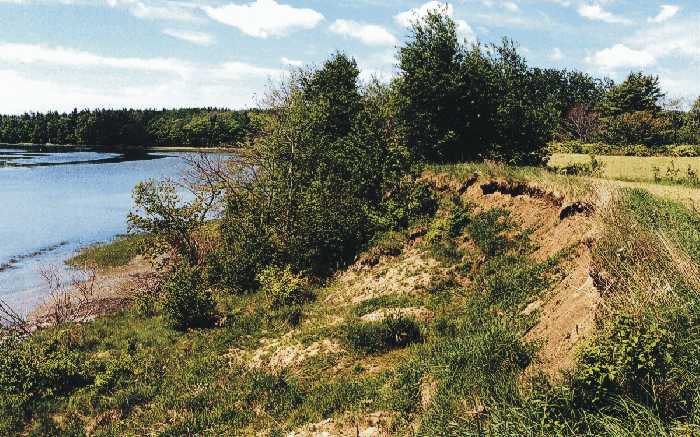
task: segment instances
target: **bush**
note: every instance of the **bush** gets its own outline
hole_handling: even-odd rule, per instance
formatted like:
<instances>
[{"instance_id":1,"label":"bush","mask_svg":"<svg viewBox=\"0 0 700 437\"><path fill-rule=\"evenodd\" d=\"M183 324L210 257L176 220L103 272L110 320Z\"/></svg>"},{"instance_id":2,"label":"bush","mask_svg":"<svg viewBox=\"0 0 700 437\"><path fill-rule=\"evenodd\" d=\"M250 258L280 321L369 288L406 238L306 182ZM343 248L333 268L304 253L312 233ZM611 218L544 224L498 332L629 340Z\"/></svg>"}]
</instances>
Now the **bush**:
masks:
<instances>
[{"instance_id":1,"label":"bush","mask_svg":"<svg viewBox=\"0 0 700 437\"><path fill-rule=\"evenodd\" d=\"M614 144L642 144L648 146L658 146L666 143L665 134L671 127L669 120L667 118L650 111L637 111L622 114L602 119L603 127L602 139L606 142Z\"/></svg>"},{"instance_id":2,"label":"bush","mask_svg":"<svg viewBox=\"0 0 700 437\"><path fill-rule=\"evenodd\" d=\"M275 309L286 306L296 305L304 303L312 298L309 281L301 275L293 273L290 266L283 269L275 266L267 266L258 276L258 280L261 285L261 291L265 296L270 308Z\"/></svg>"},{"instance_id":3,"label":"bush","mask_svg":"<svg viewBox=\"0 0 700 437\"><path fill-rule=\"evenodd\" d=\"M181 265L176 268L172 275L163 287L163 311L166 318L171 327L177 330L183 331L190 328L200 328L209 326L213 323L215 303L212 295L205 287L198 269L185 265Z\"/></svg>"},{"instance_id":4,"label":"bush","mask_svg":"<svg viewBox=\"0 0 700 437\"><path fill-rule=\"evenodd\" d=\"M358 352L369 354L381 353L393 349L404 347L412 343L420 342L422 338L421 330L417 323L412 319L404 317L388 317L380 321L364 323L351 323L345 326L345 331L344 340L349 347Z\"/></svg>"},{"instance_id":5,"label":"bush","mask_svg":"<svg viewBox=\"0 0 700 437\"><path fill-rule=\"evenodd\" d=\"M590 161L586 163L577 163L561 167L551 167L550 170L563 175L580 176L598 177L602 176L603 170L605 166L604 162L597 159L594 155L590 155Z\"/></svg>"},{"instance_id":6,"label":"bush","mask_svg":"<svg viewBox=\"0 0 700 437\"><path fill-rule=\"evenodd\" d=\"M320 68L299 71L269 94L270 105L276 109L261 116L261 134L253 143L253 153L231 163L231 173L254 176L238 179L228 186L226 213L222 224L223 248L223 275L228 285L238 288L254 288L262 269L269 264L288 266L295 272L305 272L313 276L327 276L340 267L353 261L357 255L377 233L400 228L430 207L429 189L415 184L416 176L410 155L405 148L390 140L395 137L393 125L384 115L389 109L389 89L377 85L364 89L359 86L359 71L354 60L339 52Z\"/></svg>"},{"instance_id":7,"label":"bush","mask_svg":"<svg viewBox=\"0 0 700 437\"><path fill-rule=\"evenodd\" d=\"M459 261L463 255L455 243L455 238L462 234L464 228L468 226L471 220L470 212L472 207L469 205L463 205L460 198L451 199L451 204L447 215L435 218L431 224L426 235L426 241L432 256L439 261L446 263L453 263Z\"/></svg>"},{"instance_id":8,"label":"bush","mask_svg":"<svg viewBox=\"0 0 700 437\"><path fill-rule=\"evenodd\" d=\"M578 401L585 406L604 404L612 401L615 396L623 395L648 404L652 401L656 387L668 376L672 359L672 344L669 332L657 324L641 324L633 318L622 316L616 320L607 334L582 350L580 357L574 384Z\"/></svg>"},{"instance_id":9,"label":"bush","mask_svg":"<svg viewBox=\"0 0 700 437\"><path fill-rule=\"evenodd\" d=\"M433 215L437 209L438 204L431 186L427 183L420 181L415 181L411 178L404 178L395 191L385 198L380 208L376 211L370 211L370 216L374 226L380 230L396 230L404 228L427 216Z\"/></svg>"},{"instance_id":10,"label":"bush","mask_svg":"<svg viewBox=\"0 0 700 437\"><path fill-rule=\"evenodd\" d=\"M0 338L0 433L7 435L15 428L34 407L34 402L64 394L90 383L85 364L77 353L69 350L56 340L34 342L33 339L21 340L14 337Z\"/></svg>"},{"instance_id":11,"label":"bush","mask_svg":"<svg viewBox=\"0 0 700 437\"><path fill-rule=\"evenodd\" d=\"M480 213L473 217L472 221L467 227L468 232L482 252L488 256L494 256L504 251L509 247L510 243L506 233L512 229L513 225L510 219L510 212L504 209L494 208L487 211Z\"/></svg>"}]
</instances>

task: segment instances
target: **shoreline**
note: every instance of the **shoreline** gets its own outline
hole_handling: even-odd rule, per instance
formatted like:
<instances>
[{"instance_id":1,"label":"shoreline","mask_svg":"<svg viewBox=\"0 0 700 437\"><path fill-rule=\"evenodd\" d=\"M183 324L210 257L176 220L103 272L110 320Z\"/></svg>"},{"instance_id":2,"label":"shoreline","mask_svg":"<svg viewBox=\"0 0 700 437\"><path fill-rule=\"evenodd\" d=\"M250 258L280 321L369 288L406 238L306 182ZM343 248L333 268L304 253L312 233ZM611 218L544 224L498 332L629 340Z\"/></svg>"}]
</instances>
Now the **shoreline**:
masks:
<instances>
[{"instance_id":1,"label":"shoreline","mask_svg":"<svg viewBox=\"0 0 700 437\"><path fill-rule=\"evenodd\" d=\"M0 143L0 149L19 148L46 148L64 150L79 150L83 149L109 152L109 151L126 153L130 151L139 150L147 152L191 152L214 153L237 153L245 149L238 147L219 146L213 147L183 146L174 145L166 146L151 146L129 145L110 146L100 145L55 144L48 143L46 144L22 143L11 144L9 143Z\"/></svg>"}]
</instances>

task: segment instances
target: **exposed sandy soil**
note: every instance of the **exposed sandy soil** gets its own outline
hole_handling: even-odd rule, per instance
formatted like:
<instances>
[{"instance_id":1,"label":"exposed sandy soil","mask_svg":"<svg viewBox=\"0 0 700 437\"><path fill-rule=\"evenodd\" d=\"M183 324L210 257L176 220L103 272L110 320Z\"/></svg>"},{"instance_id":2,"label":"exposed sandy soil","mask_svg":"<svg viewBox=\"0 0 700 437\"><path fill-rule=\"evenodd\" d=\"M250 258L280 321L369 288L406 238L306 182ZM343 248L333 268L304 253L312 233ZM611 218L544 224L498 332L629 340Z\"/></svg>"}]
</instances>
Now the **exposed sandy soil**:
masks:
<instances>
[{"instance_id":1,"label":"exposed sandy soil","mask_svg":"<svg viewBox=\"0 0 700 437\"><path fill-rule=\"evenodd\" d=\"M557 377L560 370L570 368L574 363L576 348L582 340L588 338L595 328L595 313L601 298L599 291L595 287L589 273L590 265L590 255L585 248L579 247L576 254L566 267L567 275L555 288L552 294L541 300L535 301L528 309L539 309L539 320L537 324L526 336L527 340L543 341L543 346L539 357L541 361L536 367L553 377Z\"/></svg>"},{"instance_id":2,"label":"exposed sandy soil","mask_svg":"<svg viewBox=\"0 0 700 437\"><path fill-rule=\"evenodd\" d=\"M269 339L265 338L260 340L260 345L257 349L250 351L239 349L233 349L226 355L230 363L242 364L251 369L265 370L277 374L299 366L309 359L322 355L339 354L344 352L342 346L334 340L328 339L319 340L306 347L293 339L294 332L290 331L287 335L280 338Z\"/></svg>"},{"instance_id":3,"label":"exposed sandy soil","mask_svg":"<svg viewBox=\"0 0 700 437\"><path fill-rule=\"evenodd\" d=\"M132 292L139 284L153 273L153 268L143 257L137 257L126 266L113 268L95 273L95 280L92 286L92 294L87 304L83 305L76 321L86 322L123 308L130 303ZM50 324L56 303L51 298L47 298L45 302L35 308L28 318L31 325L42 326ZM73 302L78 302L80 291L76 289L65 290Z\"/></svg>"},{"instance_id":4,"label":"exposed sandy soil","mask_svg":"<svg viewBox=\"0 0 700 437\"><path fill-rule=\"evenodd\" d=\"M483 183L479 181L470 186L464 193L465 198L477 204L479 209L498 207L508 209L513 219L524 229L532 229L531 240L538 246L532 257L537 261L544 261L568 249L572 253L563 264L563 278L547 296L543 296L526 308L525 313L539 312L539 320L526 336L526 340L542 342L542 347L536 367L553 377L558 376L561 370L569 368L574 364L576 349L580 342L590 336L595 327L594 322L597 308L602 299L590 276L591 262L590 245L595 235L593 214L595 208L594 204L562 219L562 211L574 203L558 193L549 193L537 186L524 190L535 195L526 194L514 196L497 191L491 194L484 194ZM602 202L608 197L600 195Z\"/></svg>"},{"instance_id":5,"label":"exposed sandy soil","mask_svg":"<svg viewBox=\"0 0 700 437\"><path fill-rule=\"evenodd\" d=\"M337 291L331 294L326 298L325 303L338 307L345 307L363 302L367 300L389 295L409 295L419 293L429 285L435 273L441 269L438 262L425 254L417 247L418 239L409 244L400 257L392 257L382 258L378 265L368 268L351 268L339 275L336 282Z\"/></svg>"},{"instance_id":6,"label":"exposed sandy soil","mask_svg":"<svg viewBox=\"0 0 700 437\"><path fill-rule=\"evenodd\" d=\"M433 312L426 308L422 307L412 307L408 308L384 308L363 316L360 319L366 322L375 322L383 320L389 317L396 317L403 316L423 322L429 322L434 316Z\"/></svg>"},{"instance_id":7,"label":"exposed sandy soil","mask_svg":"<svg viewBox=\"0 0 700 437\"><path fill-rule=\"evenodd\" d=\"M313 424L307 425L286 435L288 437L381 437L393 435L391 432L391 424L394 418L391 413L383 412L376 412L371 414L358 417L347 416L339 419L329 419Z\"/></svg>"}]
</instances>

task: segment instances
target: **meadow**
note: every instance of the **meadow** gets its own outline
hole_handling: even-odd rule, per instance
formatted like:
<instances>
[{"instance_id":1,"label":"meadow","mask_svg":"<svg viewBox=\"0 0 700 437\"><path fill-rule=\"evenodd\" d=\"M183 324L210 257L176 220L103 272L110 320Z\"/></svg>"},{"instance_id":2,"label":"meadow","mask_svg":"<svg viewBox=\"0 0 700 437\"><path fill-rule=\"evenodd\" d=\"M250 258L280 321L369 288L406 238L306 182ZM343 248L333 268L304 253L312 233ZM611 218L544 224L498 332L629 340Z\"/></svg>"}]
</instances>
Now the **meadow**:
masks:
<instances>
[{"instance_id":1,"label":"meadow","mask_svg":"<svg viewBox=\"0 0 700 437\"><path fill-rule=\"evenodd\" d=\"M610 180L613 185L624 188L637 188L646 190L655 195L675 201L681 202L690 207L697 207L700 203L700 190L696 180L692 176L700 171L700 157L649 157L627 156L594 156L602 165L600 172L596 177ZM557 153L552 155L547 166L560 168L576 164L588 164L591 160L590 155Z\"/></svg>"},{"instance_id":2,"label":"meadow","mask_svg":"<svg viewBox=\"0 0 700 437\"><path fill-rule=\"evenodd\" d=\"M654 175L665 178L669 169L673 172L679 170L679 176L685 174L689 167L696 172L700 172L700 157L650 157L628 156L596 156L596 159L603 163L602 177L609 179L632 182L659 182ZM572 154L556 153L550 158L548 165L554 167L562 167L578 163L583 164L590 162L590 156L583 154Z\"/></svg>"}]
</instances>

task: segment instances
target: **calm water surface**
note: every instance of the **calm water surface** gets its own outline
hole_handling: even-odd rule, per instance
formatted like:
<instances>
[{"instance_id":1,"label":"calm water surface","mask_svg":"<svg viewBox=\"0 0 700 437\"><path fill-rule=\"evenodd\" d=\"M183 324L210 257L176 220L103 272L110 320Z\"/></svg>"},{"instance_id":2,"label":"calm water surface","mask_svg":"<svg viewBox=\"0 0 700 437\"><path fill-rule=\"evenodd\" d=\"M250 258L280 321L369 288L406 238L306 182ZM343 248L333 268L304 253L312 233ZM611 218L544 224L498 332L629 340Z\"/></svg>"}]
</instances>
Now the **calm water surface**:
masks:
<instances>
[{"instance_id":1,"label":"calm water surface","mask_svg":"<svg viewBox=\"0 0 700 437\"><path fill-rule=\"evenodd\" d=\"M42 152L35 149L6 149L0 149L0 298L22 311L26 311L42 300L46 292L40 273L40 269L53 265L65 268L64 261L85 245L108 241L118 235L126 232L126 215L132 206L131 191L138 182L150 178L178 177L186 166L181 153L155 154L136 157L126 157L122 154L90 151L70 152Z\"/></svg>"}]
</instances>

